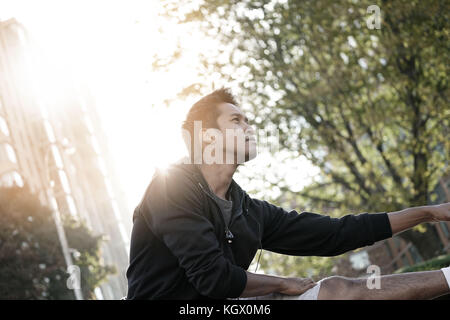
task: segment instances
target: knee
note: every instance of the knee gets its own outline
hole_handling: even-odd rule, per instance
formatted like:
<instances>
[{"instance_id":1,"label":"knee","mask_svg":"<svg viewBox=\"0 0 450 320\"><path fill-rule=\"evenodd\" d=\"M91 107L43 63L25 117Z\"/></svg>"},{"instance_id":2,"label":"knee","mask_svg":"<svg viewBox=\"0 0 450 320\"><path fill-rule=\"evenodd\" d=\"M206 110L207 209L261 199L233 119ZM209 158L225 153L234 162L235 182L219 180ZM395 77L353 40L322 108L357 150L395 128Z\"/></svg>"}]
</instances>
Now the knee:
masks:
<instances>
[{"instance_id":1,"label":"knee","mask_svg":"<svg viewBox=\"0 0 450 320\"><path fill-rule=\"evenodd\" d=\"M328 300L345 299L343 300L350 299L354 299L354 293L355 293L353 289L356 284L354 280L355 279L351 279L339 276L334 276L323 279L321 282L320 292L319 294L321 299Z\"/></svg>"}]
</instances>

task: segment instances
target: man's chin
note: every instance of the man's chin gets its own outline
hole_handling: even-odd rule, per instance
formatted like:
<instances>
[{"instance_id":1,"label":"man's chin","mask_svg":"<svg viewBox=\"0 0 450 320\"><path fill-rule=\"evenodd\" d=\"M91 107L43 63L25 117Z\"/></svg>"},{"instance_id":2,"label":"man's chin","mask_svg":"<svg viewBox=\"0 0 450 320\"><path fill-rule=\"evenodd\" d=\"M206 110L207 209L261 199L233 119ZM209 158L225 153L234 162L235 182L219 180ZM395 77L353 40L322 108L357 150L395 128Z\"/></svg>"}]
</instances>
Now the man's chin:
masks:
<instances>
[{"instance_id":1,"label":"man's chin","mask_svg":"<svg viewBox=\"0 0 450 320\"><path fill-rule=\"evenodd\" d=\"M254 159L257 155L257 153L256 149L249 149L251 150L246 150L244 154L239 154L235 152L233 156L233 162L231 163L239 165ZM225 163L228 163L226 159Z\"/></svg>"},{"instance_id":2,"label":"man's chin","mask_svg":"<svg viewBox=\"0 0 450 320\"><path fill-rule=\"evenodd\" d=\"M255 150L254 152L247 152L245 155L245 161L243 162L247 162L252 160L256 158L257 154Z\"/></svg>"}]
</instances>

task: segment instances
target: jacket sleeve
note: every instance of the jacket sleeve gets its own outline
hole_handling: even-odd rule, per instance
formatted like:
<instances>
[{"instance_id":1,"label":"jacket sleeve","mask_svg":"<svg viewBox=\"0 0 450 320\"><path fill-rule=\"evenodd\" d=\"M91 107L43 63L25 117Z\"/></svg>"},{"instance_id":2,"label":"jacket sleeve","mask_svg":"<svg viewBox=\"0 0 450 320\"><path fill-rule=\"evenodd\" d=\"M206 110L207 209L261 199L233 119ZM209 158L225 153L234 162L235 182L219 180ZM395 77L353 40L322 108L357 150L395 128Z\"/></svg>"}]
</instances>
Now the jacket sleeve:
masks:
<instances>
[{"instance_id":1,"label":"jacket sleeve","mask_svg":"<svg viewBox=\"0 0 450 320\"><path fill-rule=\"evenodd\" d=\"M372 213L374 214L363 213L356 215L350 214L340 218L333 218L329 216L308 212L301 212L300 214L294 210L288 212L283 209L265 201L260 201L261 208L263 211L264 223L262 245L264 249L278 253L301 256L333 256L341 254L351 250L366 246L387 238L392 237L392 232L387 213Z\"/></svg>"},{"instance_id":2,"label":"jacket sleeve","mask_svg":"<svg viewBox=\"0 0 450 320\"><path fill-rule=\"evenodd\" d=\"M238 297L243 291L246 285L247 277L244 269L234 265L224 257L212 224L202 213L204 205L202 195L196 190L196 186L188 177L181 174L167 173L155 174L140 204L140 211L149 227L160 240L166 245L173 255L177 257L180 267L184 269L188 279L201 295L220 299Z\"/></svg>"}]
</instances>

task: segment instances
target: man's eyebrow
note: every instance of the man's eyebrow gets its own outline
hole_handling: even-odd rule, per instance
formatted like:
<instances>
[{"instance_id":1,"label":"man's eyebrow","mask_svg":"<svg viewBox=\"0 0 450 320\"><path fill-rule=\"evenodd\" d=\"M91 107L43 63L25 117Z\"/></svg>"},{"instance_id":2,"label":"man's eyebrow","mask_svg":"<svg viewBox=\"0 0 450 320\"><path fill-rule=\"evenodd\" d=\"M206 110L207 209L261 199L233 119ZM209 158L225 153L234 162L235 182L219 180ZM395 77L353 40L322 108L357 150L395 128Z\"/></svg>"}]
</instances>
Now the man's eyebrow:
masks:
<instances>
[{"instance_id":1,"label":"man's eyebrow","mask_svg":"<svg viewBox=\"0 0 450 320\"><path fill-rule=\"evenodd\" d=\"M230 116L230 117L237 116L240 118L244 117L242 118L244 118L246 123L250 122L249 121L249 119L245 116L241 115L243 114L237 113L232 113Z\"/></svg>"}]
</instances>

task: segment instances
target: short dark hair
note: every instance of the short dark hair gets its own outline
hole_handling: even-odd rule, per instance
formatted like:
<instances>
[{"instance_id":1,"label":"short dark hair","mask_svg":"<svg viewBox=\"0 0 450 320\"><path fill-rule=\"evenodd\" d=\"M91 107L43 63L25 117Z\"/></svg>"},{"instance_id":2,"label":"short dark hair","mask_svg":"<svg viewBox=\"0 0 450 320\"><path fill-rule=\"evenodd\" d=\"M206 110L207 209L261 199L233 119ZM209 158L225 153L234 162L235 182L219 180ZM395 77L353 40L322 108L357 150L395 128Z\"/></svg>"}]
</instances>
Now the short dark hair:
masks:
<instances>
[{"instance_id":1,"label":"short dark hair","mask_svg":"<svg viewBox=\"0 0 450 320\"><path fill-rule=\"evenodd\" d=\"M191 159L193 162L194 148L194 129L194 121L202 121L202 128L218 128L217 119L220 113L217 107L222 103L229 103L234 105L238 105L236 99L228 88L220 88L203 97L192 106L188 112L186 118L183 122L182 129L190 133L190 153Z\"/></svg>"}]
</instances>

